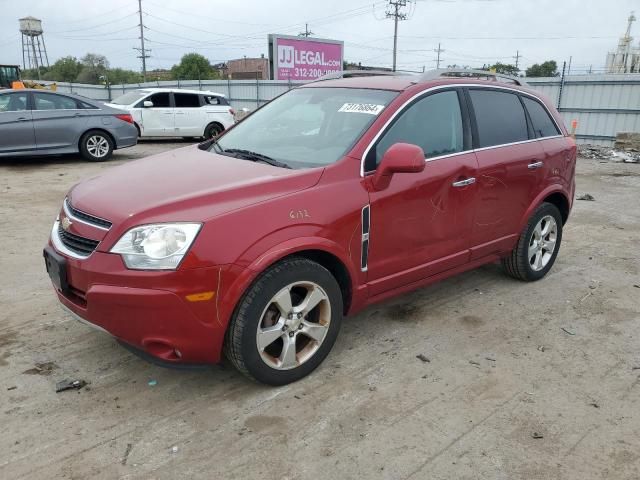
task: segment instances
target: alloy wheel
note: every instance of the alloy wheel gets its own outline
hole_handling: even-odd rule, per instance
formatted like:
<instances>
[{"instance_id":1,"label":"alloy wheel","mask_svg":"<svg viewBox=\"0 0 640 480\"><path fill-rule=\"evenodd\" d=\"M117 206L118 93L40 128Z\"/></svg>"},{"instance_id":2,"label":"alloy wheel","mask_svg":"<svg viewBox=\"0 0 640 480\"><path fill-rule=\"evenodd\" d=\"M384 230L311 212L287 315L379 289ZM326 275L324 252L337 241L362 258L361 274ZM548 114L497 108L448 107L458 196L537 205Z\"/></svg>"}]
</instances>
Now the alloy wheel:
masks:
<instances>
[{"instance_id":1,"label":"alloy wheel","mask_svg":"<svg viewBox=\"0 0 640 480\"><path fill-rule=\"evenodd\" d=\"M102 136L98 135L93 135L87 139L86 147L88 152L95 158L103 158L108 154L109 150L109 144L106 138Z\"/></svg>"},{"instance_id":2,"label":"alloy wheel","mask_svg":"<svg viewBox=\"0 0 640 480\"><path fill-rule=\"evenodd\" d=\"M552 257L556 247L558 228L557 222L554 217L550 215L546 215L537 223L533 231L529 242L528 253L529 263L533 271L539 271L545 268Z\"/></svg>"},{"instance_id":3,"label":"alloy wheel","mask_svg":"<svg viewBox=\"0 0 640 480\"><path fill-rule=\"evenodd\" d=\"M313 282L302 281L287 285L274 295L263 312L257 329L256 344L262 360L270 367L279 370L288 370L298 367L314 356L322 344L329 330L329 325L331 321L331 307L328 295L319 285Z\"/></svg>"}]
</instances>

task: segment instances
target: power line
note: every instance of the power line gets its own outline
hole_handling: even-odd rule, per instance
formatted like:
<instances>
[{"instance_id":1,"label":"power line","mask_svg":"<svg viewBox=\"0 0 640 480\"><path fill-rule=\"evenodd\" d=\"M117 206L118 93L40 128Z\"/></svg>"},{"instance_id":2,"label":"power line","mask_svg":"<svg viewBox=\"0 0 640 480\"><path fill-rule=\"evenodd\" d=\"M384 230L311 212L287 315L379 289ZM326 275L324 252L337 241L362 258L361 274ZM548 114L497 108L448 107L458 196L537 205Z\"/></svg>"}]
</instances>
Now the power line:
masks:
<instances>
[{"instance_id":1,"label":"power line","mask_svg":"<svg viewBox=\"0 0 640 480\"><path fill-rule=\"evenodd\" d=\"M389 8L386 13L386 18L394 18L394 30L393 53L393 65L392 70L395 71L396 69L397 47L398 27L398 22L407 19L407 14L400 10L406 6L409 0L388 0Z\"/></svg>"},{"instance_id":2,"label":"power line","mask_svg":"<svg viewBox=\"0 0 640 480\"><path fill-rule=\"evenodd\" d=\"M439 42L438 44L438 48L433 50L435 51L433 52L437 52L436 68L439 69L440 67L441 57L441 53L445 51L441 48L441 44Z\"/></svg>"},{"instance_id":3,"label":"power line","mask_svg":"<svg viewBox=\"0 0 640 480\"><path fill-rule=\"evenodd\" d=\"M308 23L305 23L305 31L298 34L298 36L303 37L307 37L307 38L315 34L308 29Z\"/></svg>"},{"instance_id":4,"label":"power line","mask_svg":"<svg viewBox=\"0 0 640 480\"><path fill-rule=\"evenodd\" d=\"M146 82L146 60L149 56L145 47L144 40L145 42L144 31L144 27L142 13L142 0L138 0L138 4L139 8L138 11L139 17L140 37L140 56L137 57L142 59L142 66L143 82ZM133 48L137 50L137 48Z\"/></svg>"}]
</instances>

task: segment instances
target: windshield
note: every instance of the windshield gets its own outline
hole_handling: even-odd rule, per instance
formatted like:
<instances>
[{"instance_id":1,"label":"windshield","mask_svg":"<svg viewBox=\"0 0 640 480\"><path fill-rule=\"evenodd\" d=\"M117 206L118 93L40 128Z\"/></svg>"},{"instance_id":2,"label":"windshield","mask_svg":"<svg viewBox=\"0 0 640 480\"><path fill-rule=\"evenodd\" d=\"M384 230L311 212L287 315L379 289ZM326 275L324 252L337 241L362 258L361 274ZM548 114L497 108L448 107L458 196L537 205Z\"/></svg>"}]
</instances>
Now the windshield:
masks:
<instances>
[{"instance_id":1,"label":"windshield","mask_svg":"<svg viewBox=\"0 0 640 480\"><path fill-rule=\"evenodd\" d=\"M210 147L215 151L242 150L266 156L293 168L308 168L328 165L337 161L346 153L392 99L396 96L397 92L381 90L341 88L314 88L295 89L277 98L247 118L221 137L216 145Z\"/></svg>"},{"instance_id":2,"label":"windshield","mask_svg":"<svg viewBox=\"0 0 640 480\"><path fill-rule=\"evenodd\" d=\"M129 105L134 103L144 97L150 94L149 92L137 91L132 91L120 96L116 98L109 103L115 104L122 105Z\"/></svg>"}]
</instances>

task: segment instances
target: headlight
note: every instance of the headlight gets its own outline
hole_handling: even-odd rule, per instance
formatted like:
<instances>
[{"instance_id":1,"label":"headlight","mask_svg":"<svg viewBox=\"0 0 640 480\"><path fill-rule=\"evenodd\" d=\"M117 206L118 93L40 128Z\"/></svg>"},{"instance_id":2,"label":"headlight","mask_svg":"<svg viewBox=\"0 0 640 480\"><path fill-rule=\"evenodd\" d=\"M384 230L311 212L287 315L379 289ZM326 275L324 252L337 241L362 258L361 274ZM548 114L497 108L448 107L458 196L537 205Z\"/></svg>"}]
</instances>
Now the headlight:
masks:
<instances>
[{"instance_id":1,"label":"headlight","mask_svg":"<svg viewBox=\"0 0 640 480\"><path fill-rule=\"evenodd\" d=\"M192 244L201 227L200 223L168 223L139 226L128 231L122 236L110 251L121 255L127 268L145 270L176 269Z\"/></svg>"}]
</instances>

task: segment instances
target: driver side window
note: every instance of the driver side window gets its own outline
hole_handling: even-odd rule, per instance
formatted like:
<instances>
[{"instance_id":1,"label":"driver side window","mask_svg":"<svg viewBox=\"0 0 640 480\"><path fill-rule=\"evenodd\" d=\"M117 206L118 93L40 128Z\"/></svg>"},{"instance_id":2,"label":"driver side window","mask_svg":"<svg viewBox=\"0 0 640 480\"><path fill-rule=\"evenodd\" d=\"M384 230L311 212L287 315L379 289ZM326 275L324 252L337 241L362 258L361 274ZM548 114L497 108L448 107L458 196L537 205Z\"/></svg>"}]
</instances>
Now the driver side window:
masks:
<instances>
[{"instance_id":1,"label":"driver side window","mask_svg":"<svg viewBox=\"0 0 640 480\"><path fill-rule=\"evenodd\" d=\"M427 158L461 152L464 148L463 121L457 91L446 91L429 95L415 102L403 112L399 116L378 141L368 154L366 161L367 171L374 170L380 162L384 154L392 144L403 142L418 145L423 149Z\"/></svg>"}]
</instances>

